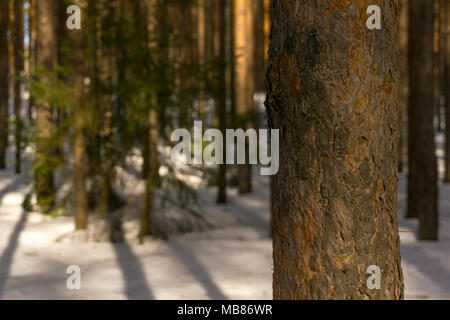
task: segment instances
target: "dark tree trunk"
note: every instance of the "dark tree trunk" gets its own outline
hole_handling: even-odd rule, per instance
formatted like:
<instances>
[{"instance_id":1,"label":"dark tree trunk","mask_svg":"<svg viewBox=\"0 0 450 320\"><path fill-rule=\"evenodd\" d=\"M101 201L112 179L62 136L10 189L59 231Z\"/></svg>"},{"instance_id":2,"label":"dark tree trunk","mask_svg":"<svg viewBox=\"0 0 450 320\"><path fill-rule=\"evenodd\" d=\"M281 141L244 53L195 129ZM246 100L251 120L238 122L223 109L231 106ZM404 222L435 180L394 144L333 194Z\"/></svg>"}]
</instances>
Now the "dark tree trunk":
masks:
<instances>
[{"instance_id":1,"label":"dark tree trunk","mask_svg":"<svg viewBox=\"0 0 450 320\"><path fill-rule=\"evenodd\" d=\"M226 74L226 16L227 0L220 0L219 7L218 6L219 12L219 56L218 54L219 62L217 94L217 112L219 124L219 129L225 137L226 125ZM223 204L227 202L226 191L227 182L226 179L226 164L219 164L218 185L218 194L217 201L219 204ZM224 151L223 149L224 160L226 157L226 149L224 143Z\"/></svg>"},{"instance_id":2,"label":"dark tree trunk","mask_svg":"<svg viewBox=\"0 0 450 320\"><path fill-rule=\"evenodd\" d=\"M8 107L9 85L9 60L8 41L7 34L9 22L9 1L1 1L0 8L0 169L6 169L6 164L5 160L6 156L7 124Z\"/></svg>"},{"instance_id":3,"label":"dark tree trunk","mask_svg":"<svg viewBox=\"0 0 450 320\"><path fill-rule=\"evenodd\" d=\"M15 68L14 91L14 104L15 126L15 145L16 149L15 158L15 171L18 175L21 171L21 133L22 129L21 110L21 86L22 82L21 80L22 74L21 74L24 69L24 61L23 57L24 51L24 21L23 0L14 0L14 7L15 18L14 23L14 54Z\"/></svg>"},{"instance_id":4,"label":"dark tree trunk","mask_svg":"<svg viewBox=\"0 0 450 320\"><path fill-rule=\"evenodd\" d=\"M444 89L443 93L445 97L445 114L446 112L445 121L446 125L445 136L445 176L444 180L446 183L450 183L450 81L450 26L450 9L448 1L444 1L444 8L445 14L443 23L444 23L443 47L444 51L443 55L444 59Z\"/></svg>"},{"instance_id":5,"label":"dark tree trunk","mask_svg":"<svg viewBox=\"0 0 450 320\"><path fill-rule=\"evenodd\" d=\"M408 2L404 0L400 2L401 6L400 25L400 55L401 53L400 62L400 99L398 119L399 133L398 158L398 171L403 173L404 165L404 147L406 138L405 136L404 115L407 111L408 99Z\"/></svg>"},{"instance_id":6,"label":"dark tree trunk","mask_svg":"<svg viewBox=\"0 0 450 320\"><path fill-rule=\"evenodd\" d=\"M397 0L383 1L383 30L368 30L365 23L367 7L363 1L333 0L333 7L328 0L287 0L275 1L268 70L268 94L267 105L271 128L280 129L280 169L274 180L273 254L274 264L273 289L275 299L403 299L403 282L400 264L399 237L397 222L397 171L399 60L399 5ZM370 290L367 286L367 267L375 265L381 269L381 290Z\"/></svg>"},{"instance_id":7,"label":"dark tree trunk","mask_svg":"<svg viewBox=\"0 0 450 320\"><path fill-rule=\"evenodd\" d=\"M419 223L418 238L422 240L437 240L437 227L438 223L437 202L438 197L437 180L437 167L435 151L434 131L433 88L433 19L434 1L410 0L409 5L409 60L410 93L409 98L409 133L408 137L409 153L408 197L407 212L407 217L419 217Z\"/></svg>"}]
</instances>

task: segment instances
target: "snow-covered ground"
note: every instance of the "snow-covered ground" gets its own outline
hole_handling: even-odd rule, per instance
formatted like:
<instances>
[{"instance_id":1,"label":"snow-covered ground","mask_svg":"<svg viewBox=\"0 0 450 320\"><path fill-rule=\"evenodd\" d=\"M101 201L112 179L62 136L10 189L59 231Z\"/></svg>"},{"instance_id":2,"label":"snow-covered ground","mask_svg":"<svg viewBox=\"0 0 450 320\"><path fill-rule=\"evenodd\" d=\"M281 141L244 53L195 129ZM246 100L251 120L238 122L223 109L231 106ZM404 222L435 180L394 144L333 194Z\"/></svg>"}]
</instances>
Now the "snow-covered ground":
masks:
<instances>
[{"instance_id":1,"label":"snow-covered ground","mask_svg":"<svg viewBox=\"0 0 450 320\"><path fill-rule=\"evenodd\" d=\"M36 213L25 213L20 205L29 187L26 178L8 171L0 173L0 299L272 299L272 252L269 234L269 179L256 177L254 194L241 196L230 190L229 195L230 205L218 206L214 204L214 190L205 190L200 193L205 202L205 214L216 222L216 227L208 231L174 236L167 241L149 239L143 246L134 241L115 245L105 242L54 242L58 237L71 231L73 227L73 219L68 217L49 218ZM405 281L407 299L450 299L450 186L442 185L440 189L440 242L419 242L415 240L416 222L400 218L402 264ZM81 267L82 289L73 291L66 289L66 270L69 265L77 265ZM404 216L406 181L404 173L400 176L399 191L400 215ZM442 169L442 155L438 153L440 160L440 169Z\"/></svg>"}]
</instances>

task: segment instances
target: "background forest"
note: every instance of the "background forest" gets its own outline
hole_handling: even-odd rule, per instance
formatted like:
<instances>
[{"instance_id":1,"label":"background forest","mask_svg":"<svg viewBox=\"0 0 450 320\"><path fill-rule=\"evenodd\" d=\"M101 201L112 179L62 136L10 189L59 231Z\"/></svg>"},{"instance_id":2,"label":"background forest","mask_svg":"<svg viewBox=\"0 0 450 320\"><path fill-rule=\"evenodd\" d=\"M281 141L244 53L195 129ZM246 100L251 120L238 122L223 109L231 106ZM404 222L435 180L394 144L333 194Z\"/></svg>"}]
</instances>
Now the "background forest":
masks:
<instances>
[{"instance_id":1,"label":"background forest","mask_svg":"<svg viewBox=\"0 0 450 320\"><path fill-rule=\"evenodd\" d=\"M270 32L275 0L0 0L0 299L124 299L272 299L272 224L273 198L284 199L274 188L273 177L258 176L257 165L181 165L170 162L171 132L178 128L191 129L195 121L203 120L203 128L217 128L224 133L227 128L267 128L266 91L272 84L265 76L269 60ZM400 245L406 299L450 298L450 130L446 130L450 117L449 91L450 11L448 0L402 0L398 41L400 49L400 83L398 101L398 194ZM69 265L79 265L82 273L82 290L67 290L66 270ZM75 4L81 9L81 29L67 29L68 7Z\"/></svg>"}]
</instances>

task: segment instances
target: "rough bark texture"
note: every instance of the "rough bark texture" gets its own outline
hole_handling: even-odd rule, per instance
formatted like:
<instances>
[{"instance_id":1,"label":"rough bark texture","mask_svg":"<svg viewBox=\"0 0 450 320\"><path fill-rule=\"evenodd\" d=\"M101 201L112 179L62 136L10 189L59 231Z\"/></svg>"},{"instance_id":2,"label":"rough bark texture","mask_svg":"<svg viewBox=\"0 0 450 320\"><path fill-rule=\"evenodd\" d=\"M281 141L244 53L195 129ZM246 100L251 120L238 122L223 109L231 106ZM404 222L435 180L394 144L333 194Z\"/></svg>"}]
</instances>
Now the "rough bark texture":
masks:
<instances>
[{"instance_id":1,"label":"rough bark texture","mask_svg":"<svg viewBox=\"0 0 450 320\"><path fill-rule=\"evenodd\" d=\"M20 115L21 111L21 73L24 69L24 61L23 57L24 53L24 21L23 0L14 0L14 7L15 18L14 23L14 54L15 68L14 91L14 104L15 126L15 144L16 148L15 159L15 171L18 175L21 171L21 139L22 123Z\"/></svg>"},{"instance_id":2,"label":"rough bark texture","mask_svg":"<svg viewBox=\"0 0 450 320\"><path fill-rule=\"evenodd\" d=\"M245 130L252 126L253 107L254 81L254 74L253 70L254 60L253 50L254 44L254 31L252 0L234 0L234 24L235 22L234 30L235 34L234 41L235 55L236 59L235 64L236 71L235 84L237 122L237 126ZM243 165L238 165L239 193L248 193L252 191L252 166L247 162Z\"/></svg>"},{"instance_id":3,"label":"rough bark texture","mask_svg":"<svg viewBox=\"0 0 450 320\"><path fill-rule=\"evenodd\" d=\"M409 24L409 79L410 83L409 108L408 112L409 126L408 138L409 152L408 196L407 217L419 217L419 225L418 238L432 240L437 238L437 198L438 193L437 184L437 167L435 151L434 130L433 122L434 118L433 101L433 23L434 1L409 0L409 21L414 22Z\"/></svg>"},{"instance_id":4,"label":"rough bark texture","mask_svg":"<svg viewBox=\"0 0 450 320\"><path fill-rule=\"evenodd\" d=\"M9 61L8 42L7 33L9 21L9 1L1 1L0 6L0 169L5 169L6 165L5 161L6 149L7 125L6 118L7 120L8 98L8 87L9 65Z\"/></svg>"},{"instance_id":5,"label":"rough bark texture","mask_svg":"<svg viewBox=\"0 0 450 320\"><path fill-rule=\"evenodd\" d=\"M36 159L39 165L35 177L35 188L37 196L37 202L43 211L48 211L53 204L54 196L53 167L47 162L53 157L52 145L51 141L53 134L52 111L50 104L44 101L37 101L36 108L36 128L37 142ZM54 5L57 4L52 0L42 0L37 3L37 17L36 21L37 27L36 46L36 61L39 66L44 68L49 72L54 71L57 58L57 54L56 13ZM48 85L49 81L46 75L41 74L39 80Z\"/></svg>"},{"instance_id":6,"label":"rough bark texture","mask_svg":"<svg viewBox=\"0 0 450 320\"><path fill-rule=\"evenodd\" d=\"M274 2L273 28L269 56L267 105L271 127L280 129L280 169L274 180L273 255L274 263L273 290L275 299L403 299L403 283L400 263L399 240L397 221L397 171L399 60L399 5L397 0L372 1L382 8L383 19L382 30L369 31L366 25L368 1L326 0L286 0ZM365 273L371 264L381 267L381 290L369 290L365 284L369 276Z\"/></svg>"}]
</instances>

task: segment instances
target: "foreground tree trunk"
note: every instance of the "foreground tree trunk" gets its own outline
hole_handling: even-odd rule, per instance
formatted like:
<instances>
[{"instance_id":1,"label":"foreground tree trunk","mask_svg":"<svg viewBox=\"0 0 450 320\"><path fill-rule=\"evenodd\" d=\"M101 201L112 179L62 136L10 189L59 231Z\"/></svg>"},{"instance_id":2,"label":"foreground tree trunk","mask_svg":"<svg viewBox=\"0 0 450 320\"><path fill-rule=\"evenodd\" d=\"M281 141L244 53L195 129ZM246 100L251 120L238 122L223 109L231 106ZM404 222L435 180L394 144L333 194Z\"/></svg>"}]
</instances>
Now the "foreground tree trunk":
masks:
<instances>
[{"instance_id":1,"label":"foreground tree trunk","mask_svg":"<svg viewBox=\"0 0 450 320\"><path fill-rule=\"evenodd\" d=\"M53 172L54 168L51 164L51 160L53 156L52 145L53 130L52 113L52 109L49 103L41 100L36 102L36 130L37 140L36 161L35 188L38 204L43 212L48 212L53 205L55 189L54 190ZM36 3L37 7L36 22L37 26L36 49L36 61L39 66L45 68L47 72L54 72L57 59L57 45L56 22L57 20L55 6L56 2L52 0L43 0ZM38 80L48 85L50 80L45 74L40 74Z\"/></svg>"},{"instance_id":2,"label":"foreground tree trunk","mask_svg":"<svg viewBox=\"0 0 450 320\"><path fill-rule=\"evenodd\" d=\"M14 56L15 68L14 91L14 104L15 126L15 144L16 148L15 152L15 171L18 175L21 171L21 133L22 129L21 112L21 74L24 69L24 13L23 7L24 5L23 0L14 0L14 7L15 18L14 23Z\"/></svg>"},{"instance_id":3,"label":"foreground tree trunk","mask_svg":"<svg viewBox=\"0 0 450 320\"><path fill-rule=\"evenodd\" d=\"M367 6L361 1L336 0L331 7L328 1L287 0L274 2L273 28L268 69L268 97L267 104L271 128L280 129L280 169L274 180L273 254L274 264L273 289L275 299L403 299L403 283L400 263L399 240L397 221L397 171L399 59L399 5L397 0L383 1L383 30L369 31L365 24ZM381 290L370 290L366 284L369 276L366 272L371 264L381 268Z\"/></svg>"},{"instance_id":4,"label":"foreground tree trunk","mask_svg":"<svg viewBox=\"0 0 450 320\"><path fill-rule=\"evenodd\" d=\"M409 133L408 137L409 151L408 199L407 210L407 217L419 217L419 224L418 239L423 240L436 240L438 220L437 205L438 194L437 183L437 167L435 151L434 130L433 89L433 24L434 1L410 0L409 5L409 53L409 70L410 88L408 117L409 121Z\"/></svg>"},{"instance_id":5,"label":"foreground tree trunk","mask_svg":"<svg viewBox=\"0 0 450 320\"><path fill-rule=\"evenodd\" d=\"M9 22L9 1L2 1L0 4L0 169L5 169L6 167L5 159L6 155L7 124L8 97L9 85L8 87L9 65L9 60L8 41L7 34Z\"/></svg>"}]
</instances>

